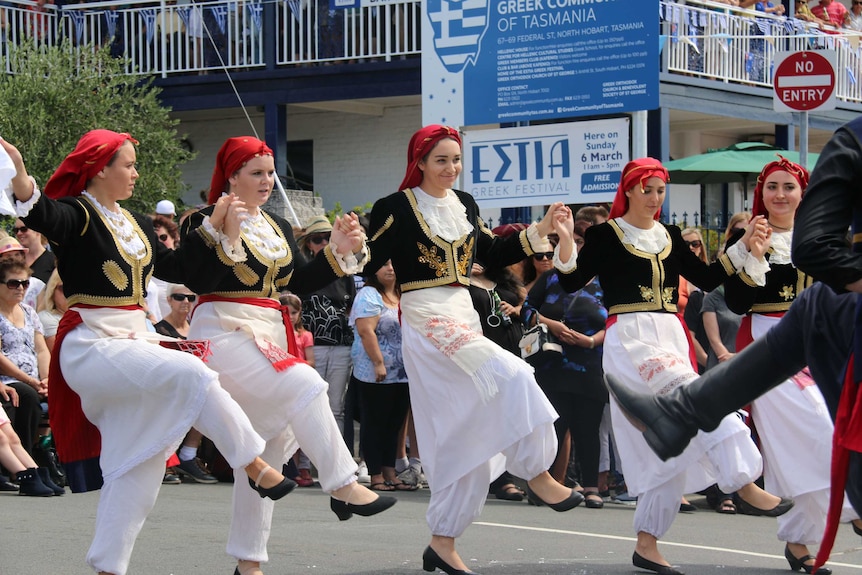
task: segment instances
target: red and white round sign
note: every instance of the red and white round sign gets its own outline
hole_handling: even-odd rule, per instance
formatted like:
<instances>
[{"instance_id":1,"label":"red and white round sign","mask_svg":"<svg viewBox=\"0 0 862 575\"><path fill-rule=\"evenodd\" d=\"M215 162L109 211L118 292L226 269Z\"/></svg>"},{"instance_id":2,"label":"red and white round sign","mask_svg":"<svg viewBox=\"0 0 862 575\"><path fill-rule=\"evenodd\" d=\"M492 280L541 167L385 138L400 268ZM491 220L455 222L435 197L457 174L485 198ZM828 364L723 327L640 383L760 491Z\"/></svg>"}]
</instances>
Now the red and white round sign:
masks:
<instances>
[{"instance_id":1,"label":"red and white round sign","mask_svg":"<svg viewBox=\"0 0 862 575\"><path fill-rule=\"evenodd\" d=\"M774 110L782 112L828 110L835 109L835 87L836 83L835 64L835 51L816 51L782 52L776 53L776 66L773 80L774 98Z\"/></svg>"}]
</instances>

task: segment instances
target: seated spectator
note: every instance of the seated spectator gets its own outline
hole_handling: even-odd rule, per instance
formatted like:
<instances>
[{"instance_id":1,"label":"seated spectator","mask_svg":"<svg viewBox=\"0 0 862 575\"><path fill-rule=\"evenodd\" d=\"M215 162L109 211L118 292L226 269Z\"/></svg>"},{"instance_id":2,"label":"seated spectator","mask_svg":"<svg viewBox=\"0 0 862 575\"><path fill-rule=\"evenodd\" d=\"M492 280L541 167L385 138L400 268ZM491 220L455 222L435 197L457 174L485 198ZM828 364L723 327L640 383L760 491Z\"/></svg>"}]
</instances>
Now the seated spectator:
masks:
<instances>
[{"instance_id":1,"label":"seated spectator","mask_svg":"<svg viewBox=\"0 0 862 575\"><path fill-rule=\"evenodd\" d=\"M30 454L23 447L21 441L3 410L0 410L0 465L14 475L19 487L18 491L19 495L46 497L65 494L65 489L54 484L45 468L37 467ZM18 404L18 397L14 389L0 383L0 399L13 405Z\"/></svg>"},{"instance_id":2,"label":"seated spectator","mask_svg":"<svg viewBox=\"0 0 862 575\"><path fill-rule=\"evenodd\" d=\"M794 18L820 25L826 24L830 24L829 18L821 18L814 14L812 10L808 5L808 0L796 0L795 5L795 11Z\"/></svg>"},{"instance_id":3,"label":"seated spectator","mask_svg":"<svg viewBox=\"0 0 862 575\"><path fill-rule=\"evenodd\" d=\"M47 241L41 234L28 228L20 219L16 219L13 229L16 238L23 247L27 249L25 253L25 264L30 268L33 277L37 278L41 281L47 283L49 277L56 266L56 259L54 254L46 249Z\"/></svg>"},{"instance_id":4,"label":"seated spectator","mask_svg":"<svg viewBox=\"0 0 862 575\"><path fill-rule=\"evenodd\" d=\"M0 262L14 261L26 266L26 258L27 248L23 247L18 240L10 236L4 231L0 230ZM39 295L45 287L45 283L37 278L31 276L24 298L23 302L36 310Z\"/></svg>"},{"instance_id":5,"label":"seated spectator","mask_svg":"<svg viewBox=\"0 0 862 575\"><path fill-rule=\"evenodd\" d=\"M184 285L174 284L167 284L166 299L169 303L170 311L155 327L156 333L183 340L187 339L190 325L188 319L197 296ZM166 475L174 475L185 476L198 483L207 484L216 484L219 480L211 474L204 463L197 456L203 435L193 427L187 434L178 453L179 463L166 471ZM162 482L175 483L169 478Z\"/></svg>"},{"instance_id":6,"label":"seated spectator","mask_svg":"<svg viewBox=\"0 0 862 575\"><path fill-rule=\"evenodd\" d=\"M38 435L39 425L42 418L42 398L48 399L47 379L50 356L42 331L41 323L35 310L22 302L30 279L29 269L21 262L1 262L0 267L0 353L0 382L14 389L18 398L14 405L7 402L3 405L25 450L32 455Z\"/></svg>"},{"instance_id":7,"label":"seated spectator","mask_svg":"<svg viewBox=\"0 0 862 575\"><path fill-rule=\"evenodd\" d=\"M59 322L65 312L68 308L68 303L63 290L63 283L59 276L59 272L55 269L52 273L47 283L38 307L38 315L43 327L43 333L49 352L53 351L54 343Z\"/></svg>"}]
</instances>

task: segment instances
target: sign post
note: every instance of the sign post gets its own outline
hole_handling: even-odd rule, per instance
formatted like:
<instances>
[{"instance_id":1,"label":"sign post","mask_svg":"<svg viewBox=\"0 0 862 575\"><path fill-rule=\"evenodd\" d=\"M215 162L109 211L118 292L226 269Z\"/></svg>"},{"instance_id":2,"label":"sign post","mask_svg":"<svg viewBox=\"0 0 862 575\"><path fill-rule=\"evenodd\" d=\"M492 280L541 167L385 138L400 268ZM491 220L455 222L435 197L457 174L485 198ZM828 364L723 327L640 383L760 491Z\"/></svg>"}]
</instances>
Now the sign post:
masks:
<instances>
[{"instance_id":1,"label":"sign post","mask_svg":"<svg viewBox=\"0 0 862 575\"><path fill-rule=\"evenodd\" d=\"M798 112L800 116L800 164L807 168L808 130L808 113L812 111L826 111L835 109L836 105L835 93L836 79L836 52L827 50L817 51L777 52L773 83L774 97L773 102L775 112Z\"/></svg>"}]
</instances>

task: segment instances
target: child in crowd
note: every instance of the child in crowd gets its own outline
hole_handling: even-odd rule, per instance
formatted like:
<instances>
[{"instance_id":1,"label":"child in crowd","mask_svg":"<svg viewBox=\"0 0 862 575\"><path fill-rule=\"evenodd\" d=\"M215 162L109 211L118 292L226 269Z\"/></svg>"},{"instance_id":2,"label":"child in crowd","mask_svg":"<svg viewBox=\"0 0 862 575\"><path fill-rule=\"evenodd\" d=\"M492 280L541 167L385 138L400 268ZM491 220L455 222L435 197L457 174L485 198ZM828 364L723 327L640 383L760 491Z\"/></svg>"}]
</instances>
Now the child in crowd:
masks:
<instances>
[{"instance_id":1,"label":"child in crowd","mask_svg":"<svg viewBox=\"0 0 862 575\"><path fill-rule=\"evenodd\" d=\"M307 362L310 366L314 368L314 341L313 334L305 328L302 322L302 302L298 296L288 291L280 295L279 299L281 304L288 307L296 341L299 357ZM314 485L314 481L311 475L311 463L308 457L299 448L293 456L293 460L299 473L295 480L300 487L310 487Z\"/></svg>"}]
</instances>

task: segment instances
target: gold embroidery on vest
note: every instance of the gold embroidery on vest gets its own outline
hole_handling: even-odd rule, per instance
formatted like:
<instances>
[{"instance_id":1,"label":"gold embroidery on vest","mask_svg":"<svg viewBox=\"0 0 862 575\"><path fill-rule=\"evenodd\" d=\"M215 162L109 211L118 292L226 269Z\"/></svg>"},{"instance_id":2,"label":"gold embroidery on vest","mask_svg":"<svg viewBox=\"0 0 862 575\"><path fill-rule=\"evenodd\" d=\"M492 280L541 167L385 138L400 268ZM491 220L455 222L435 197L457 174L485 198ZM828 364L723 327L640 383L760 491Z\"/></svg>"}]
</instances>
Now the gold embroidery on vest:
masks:
<instances>
[{"instance_id":1,"label":"gold embroidery on vest","mask_svg":"<svg viewBox=\"0 0 862 575\"><path fill-rule=\"evenodd\" d=\"M469 241L464 245L463 252L459 260L458 265L459 271L462 276L466 276L468 271L467 270L470 258L473 252L473 247L475 239L474 237L471 237Z\"/></svg>"},{"instance_id":2,"label":"gold embroidery on vest","mask_svg":"<svg viewBox=\"0 0 862 575\"><path fill-rule=\"evenodd\" d=\"M794 293L793 286L789 285L785 285L779 292L779 296L784 298L785 301L791 301L794 297Z\"/></svg>"},{"instance_id":3,"label":"gold embroidery on vest","mask_svg":"<svg viewBox=\"0 0 862 575\"><path fill-rule=\"evenodd\" d=\"M671 304L673 296L674 288L672 287L665 287L662 292L662 299L665 304Z\"/></svg>"},{"instance_id":4,"label":"gold embroidery on vest","mask_svg":"<svg viewBox=\"0 0 862 575\"><path fill-rule=\"evenodd\" d=\"M234 273L241 283L248 286L254 286L259 282L260 278L246 263L237 263L233 268Z\"/></svg>"},{"instance_id":5,"label":"gold embroidery on vest","mask_svg":"<svg viewBox=\"0 0 862 575\"><path fill-rule=\"evenodd\" d=\"M123 271L121 267L117 262L110 260L103 263L102 268L103 272L112 285L121 291L126 290L129 284L129 280L127 276Z\"/></svg>"},{"instance_id":6,"label":"gold embroidery on vest","mask_svg":"<svg viewBox=\"0 0 862 575\"><path fill-rule=\"evenodd\" d=\"M655 293L653 289L647 286L639 285L640 290L642 299L649 302L655 302Z\"/></svg>"},{"instance_id":7,"label":"gold embroidery on vest","mask_svg":"<svg viewBox=\"0 0 862 575\"><path fill-rule=\"evenodd\" d=\"M437 254L437 247L433 245L430 249L421 243L417 242L417 245L422 255L418 258L418 262L427 264L431 269L435 270L435 274L437 277L441 277L446 274L446 266L442 257Z\"/></svg>"}]
</instances>

